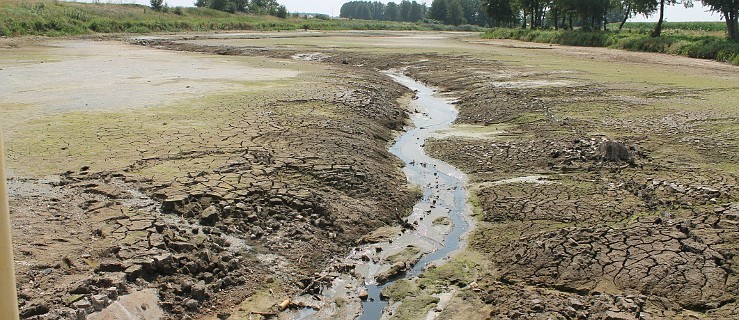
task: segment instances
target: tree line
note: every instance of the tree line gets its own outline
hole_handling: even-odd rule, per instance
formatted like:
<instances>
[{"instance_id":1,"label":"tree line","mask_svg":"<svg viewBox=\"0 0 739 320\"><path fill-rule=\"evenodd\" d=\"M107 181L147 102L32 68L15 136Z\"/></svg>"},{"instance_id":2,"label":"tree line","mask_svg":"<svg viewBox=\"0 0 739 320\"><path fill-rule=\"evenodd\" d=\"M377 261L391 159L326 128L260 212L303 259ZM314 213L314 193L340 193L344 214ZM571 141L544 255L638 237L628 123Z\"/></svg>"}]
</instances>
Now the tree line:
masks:
<instances>
[{"instance_id":1,"label":"tree line","mask_svg":"<svg viewBox=\"0 0 739 320\"><path fill-rule=\"evenodd\" d=\"M282 18L287 18L288 12L285 6L280 4L275 0L196 0L195 5L196 7L207 8L233 13L240 12L261 15L270 15Z\"/></svg>"},{"instance_id":2,"label":"tree line","mask_svg":"<svg viewBox=\"0 0 739 320\"><path fill-rule=\"evenodd\" d=\"M414 22L424 19L427 13L427 6L416 1L410 1L404 0L399 3L389 2L387 4L377 1L350 1L343 4L340 10L340 17L344 18L372 20Z\"/></svg>"},{"instance_id":3,"label":"tree line","mask_svg":"<svg viewBox=\"0 0 739 320\"><path fill-rule=\"evenodd\" d=\"M561 29L606 30L609 23L620 22L619 31L629 18L638 15L651 16L657 14L659 18L652 33L654 37L660 37L664 20L665 6L680 5L687 7L693 6L693 0L433 0L429 7L416 1L403 0L399 3L391 2L384 4L378 1L348 1L341 8L340 17L354 19L397 21L413 22L429 19L452 25L469 24L493 27L518 27L535 29L546 28ZM729 38L739 41L739 0L699 0L710 9L721 14L726 23Z\"/></svg>"},{"instance_id":4,"label":"tree line","mask_svg":"<svg viewBox=\"0 0 739 320\"><path fill-rule=\"evenodd\" d=\"M404 0L399 3L391 2L384 4L378 1L352 1L344 3L341 9L340 17L344 18L410 22L415 22L427 19L434 20L446 24L454 25L469 24L484 26L490 23L489 18L483 7L483 0L434 0L429 8L426 4L413 1Z\"/></svg>"},{"instance_id":5,"label":"tree line","mask_svg":"<svg viewBox=\"0 0 739 320\"><path fill-rule=\"evenodd\" d=\"M681 5L688 7L693 7L693 0L485 0L483 5L493 21L495 26L520 24L522 27L537 28L571 29L577 26L586 29L594 30L602 28L607 30L607 24L613 22L620 22L619 31L629 18L638 15L650 16L657 14L658 20L652 33L653 37L660 37L664 20L664 11L666 6ZM729 39L739 40L739 27L736 22L739 17L739 0L696 0L701 2L711 10L720 13L726 22Z\"/></svg>"}]
</instances>

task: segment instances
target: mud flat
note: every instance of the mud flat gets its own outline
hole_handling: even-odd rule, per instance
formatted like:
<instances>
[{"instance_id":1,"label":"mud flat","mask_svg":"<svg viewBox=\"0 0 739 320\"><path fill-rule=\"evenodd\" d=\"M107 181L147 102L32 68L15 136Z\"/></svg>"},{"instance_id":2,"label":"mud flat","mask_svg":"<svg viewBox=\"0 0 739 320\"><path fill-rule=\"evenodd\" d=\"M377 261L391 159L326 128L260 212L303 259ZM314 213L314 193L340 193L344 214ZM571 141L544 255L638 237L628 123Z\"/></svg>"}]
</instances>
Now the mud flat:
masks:
<instances>
[{"instance_id":1,"label":"mud flat","mask_svg":"<svg viewBox=\"0 0 739 320\"><path fill-rule=\"evenodd\" d=\"M358 238L382 225L394 225L398 215L407 215L415 199L397 162L385 147L406 121L406 112L396 102L409 91L383 75L339 66L320 66L293 59L231 57L161 50L114 41L96 42L75 40L32 42L1 49L0 73L12 80L2 90L3 129L8 143L14 244L21 312L23 319L75 319L86 316L109 318L122 312L146 312L179 319L237 314L241 305L260 296L262 290L273 290L266 307L244 310L269 314L280 295L294 295L337 254L345 254ZM34 83L39 74L54 78L40 87ZM153 304L141 311L140 297Z\"/></svg>"},{"instance_id":2,"label":"mud flat","mask_svg":"<svg viewBox=\"0 0 739 320\"><path fill-rule=\"evenodd\" d=\"M276 38L274 34L186 35L125 39L151 54L193 55L299 72L295 76L263 81L240 89L137 110L68 112L23 118L35 105L3 104L2 112L17 123L10 133L10 161L35 164L29 172L14 168L11 190L23 314L28 319L70 318L112 296L158 291L164 313L173 317L250 319L288 315L301 310L355 319L368 286L353 275L358 266L340 263L357 246L386 242L413 229L416 194L401 171L402 163L386 149L408 118L399 101L410 98L410 91L379 71L402 68L406 75L455 98L459 115L452 126L424 143L426 153L466 172L475 223L464 252L409 279L396 279L380 291L393 302L393 319L727 319L739 317L739 187L739 73L736 66L671 56L593 48L576 48L482 39L470 33L366 32L283 32ZM365 252L364 266L393 261L402 270L426 249L423 244L386 255L387 251ZM318 297L333 288L338 296L333 305ZM449 222L442 219L432 221L442 231ZM19 48L3 47L3 55Z\"/></svg>"}]
</instances>

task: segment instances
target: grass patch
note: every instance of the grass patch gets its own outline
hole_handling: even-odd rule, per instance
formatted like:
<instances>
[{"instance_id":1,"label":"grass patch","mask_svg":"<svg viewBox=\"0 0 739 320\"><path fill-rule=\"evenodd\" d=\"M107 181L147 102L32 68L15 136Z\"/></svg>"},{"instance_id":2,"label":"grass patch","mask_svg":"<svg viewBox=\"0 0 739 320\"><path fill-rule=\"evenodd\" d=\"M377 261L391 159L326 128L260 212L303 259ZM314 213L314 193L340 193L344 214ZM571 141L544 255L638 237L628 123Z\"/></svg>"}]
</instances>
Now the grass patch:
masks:
<instances>
[{"instance_id":1,"label":"grass patch","mask_svg":"<svg viewBox=\"0 0 739 320\"><path fill-rule=\"evenodd\" d=\"M423 296L413 297L405 300L400 306L396 312L391 319L396 319L400 320L405 319L419 319L426 315L430 309L434 307L439 301L439 298L431 296L425 295Z\"/></svg>"},{"instance_id":2,"label":"grass patch","mask_svg":"<svg viewBox=\"0 0 739 320\"><path fill-rule=\"evenodd\" d=\"M237 13L233 14L205 8L186 8L178 7L167 12L156 11L147 6L134 4L120 4L78 3L44 0L11 0L0 3L0 36L44 35L49 36L59 36L98 33L140 33L223 30L288 30L305 29L328 30L428 30L451 31L483 31L484 28L473 26L451 26L439 24L390 22L386 21L288 18L282 19L271 16L260 16Z\"/></svg>"},{"instance_id":3,"label":"grass patch","mask_svg":"<svg viewBox=\"0 0 739 320\"><path fill-rule=\"evenodd\" d=\"M421 257L422 252L417 246L410 245L405 248L399 252L387 257L386 260L391 263L406 262L416 261Z\"/></svg>"},{"instance_id":4,"label":"grass patch","mask_svg":"<svg viewBox=\"0 0 739 320\"><path fill-rule=\"evenodd\" d=\"M491 39L510 39L542 43L549 43L574 46L605 47L635 51L656 52L680 55L694 58L711 59L739 65L739 43L724 38L707 35L702 35L671 33L655 38L650 36L646 30L636 29L630 29L620 32L601 31L591 32L586 32L578 30L539 30L498 28L484 33L481 37Z\"/></svg>"},{"instance_id":5,"label":"grass patch","mask_svg":"<svg viewBox=\"0 0 739 320\"><path fill-rule=\"evenodd\" d=\"M400 280L383 289L382 293L393 301L401 303L392 319L419 319L424 317L430 309L436 306L440 300L437 296L443 292L450 292L450 289L460 289L463 295L466 287L477 280L483 267L484 260L483 256L475 251L465 250L441 266L427 270L418 279L408 280Z\"/></svg>"}]
</instances>

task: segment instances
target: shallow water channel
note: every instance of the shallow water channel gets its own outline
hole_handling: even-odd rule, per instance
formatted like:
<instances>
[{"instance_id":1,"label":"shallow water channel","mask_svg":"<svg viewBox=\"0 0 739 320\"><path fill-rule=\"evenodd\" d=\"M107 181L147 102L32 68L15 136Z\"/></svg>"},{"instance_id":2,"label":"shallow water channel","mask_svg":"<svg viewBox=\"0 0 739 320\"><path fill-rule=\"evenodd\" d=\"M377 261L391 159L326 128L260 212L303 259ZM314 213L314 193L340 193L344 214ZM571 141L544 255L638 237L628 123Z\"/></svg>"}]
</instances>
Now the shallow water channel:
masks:
<instances>
[{"instance_id":1,"label":"shallow water channel","mask_svg":"<svg viewBox=\"0 0 739 320\"><path fill-rule=\"evenodd\" d=\"M367 244L356 249L342 262L354 265L354 276L342 275L334 279L331 287L323 289L322 294L324 301L318 309L305 308L285 318L290 319L331 319L342 318L379 319L387 317L389 302L380 298L381 290L400 279L408 279L418 275L431 263L438 265L444 262L451 254L462 247L464 239L470 228L470 217L471 209L467 203L468 194L465 188L466 176L453 166L427 155L423 148L425 141L439 130L448 129L457 116L457 110L445 99L436 95L436 91L410 78L397 73L387 72L394 80L416 92L416 96L411 105L413 126L401 136L389 150L405 163L404 171L409 182L420 187L423 195L407 219L408 224L415 226L398 233L391 241ZM417 261L412 268L383 284L378 284L374 277L390 268L393 263L389 258L409 252L409 247L412 252L410 261ZM360 304L353 302L341 307L327 301L358 301L358 294L363 291L369 295ZM362 276L365 282L359 281Z\"/></svg>"},{"instance_id":2,"label":"shallow water channel","mask_svg":"<svg viewBox=\"0 0 739 320\"><path fill-rule=\"evenodd\" d=\"M389 150L406 164L404 170L409 182L420 186L423 193L422 199L414 206L412 215L408 217L408 222L417 227L403 234L389 246L399 247L412 244L423 248L426 253L402 278L409 278L417 275L431 263L438 263L460 248L462 237L469 229L467 200L468 196L465 186L466 176L455 167L427 155L423 148L426 139L430 137L437 131L449 128L459 113L448 101L435 95L436 91L408 77L392 73L388 73L394 80L415 91L417 99L413 101L412 106L416 112L411 116L415 127L405 132ZM363 311L361 319L381 319L383 310L389 303L380 299L380 291L386 286L391 285L394 281L381 285L368 281L367 288L369 299L362 303ZM451 224L438 223L445 220Z\"/></svg>"}]
</instances>

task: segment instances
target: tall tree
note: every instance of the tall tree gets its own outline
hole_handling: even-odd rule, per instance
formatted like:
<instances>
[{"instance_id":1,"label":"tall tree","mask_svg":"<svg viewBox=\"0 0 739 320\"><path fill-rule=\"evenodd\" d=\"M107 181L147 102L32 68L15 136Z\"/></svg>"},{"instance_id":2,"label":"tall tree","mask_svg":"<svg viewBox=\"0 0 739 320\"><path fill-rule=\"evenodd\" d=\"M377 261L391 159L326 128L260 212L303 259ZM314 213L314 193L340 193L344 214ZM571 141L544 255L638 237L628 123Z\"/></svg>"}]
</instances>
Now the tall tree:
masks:
<instances>
[{"instance_id":1,"label":"tall tree","mask_svg":"<svg viewBox=\"0 0 739 320\"><path fill-rule=\"evenodd\" d=\"M221 11L225 11L227 6L228 2L227 0L209 0L209 6L212 10L213 9Z\"/></svg>"},{"instance_id":2,"label":"tall tree","mask_svg":"<svg viewBox=\"0 0 739 320\"><path fill-rule=\"evenodd\" d=\"M406 21L406 22L410 21L411 2L407 0L402 0L404 1L401 1L399 10L400 16L400 21Z\"/></svg>"},{"instance_id":3,"label":"tall tree","mask_svg":"<svg viewBox=\"0 0 739 320\"><path fill-rule=\"evenodd\" d=\"M659 18L655 28L652 33L652 37L658 37L661 35L664 18L664 11L665 5L673 5L682 3L686 7L692 7L692 0L659 0Z\"/></svg>"},{"instance_id":4,"label":"tall tree","mask_svg":"<svg viewBox=\"0 0 739 320\"><path fill-rule=\"evenodd\" d=\"M429 17L434 20L443 21L447 20L446 19L446 4L447 0L433 0L431 6Z\"/></svg>"},{"instance_id":5,"label":"tall tree","mask_svg":"<svg viewBox=\"0 0 739 320\"><path fill-rule=\"evenodd\" d=\"M478 15L480 14L480 10L482 6L481 4L481 0L460 0L461 4L463 8L463 14L467 24L476 24L478 20Z\"/></svg>"},{"instance_id":6,"label":"tall tree","mask_svg":"<svg viewBox=\"0 0 739 320\"><path fill-rule=\"evenodd\" d=\"M414 22L422 20L424 16L424 10L423 5L420 4L416 1L412 1L410 10L409 15L409 21Z\"/></svg>"},{"instance_id":7,"label":"tall tree","mask_svg":"<svg viewBox=\"0 0 739 320\"><path fill-rule=\"evenodd\" d=\"M398 5L394 2L390 2L386 4L385 13L385 18L390 21L398 21L399 19L399 10Z\"/></svg>"},{"instance_id":8,"label":"tall tree","mask_svg":"<svg viewBox=\"0 0 739 320\"><path fill-rule=\"evenodd\" d=\"M656 12L658 4L657 0L621 0L621 5L623 9L624 16L619 26L619 30L621 30L628 19L634 15L641 14L647 16L649 16Z\"/></svg>"},{"instance_id":9,"label":"tall tree","mask_svg":"<svg viewBox=\"0 0 739 320\"><path fill-rule=\"evenodd\" d=\"M448 0L446 4L447 9L446 22L453 25L458 25L466 23L463 12L463 8L461 4L460 0Z\"/></svg>"},{"instance_id":10,"label":"tall tree","mask_svg":"<svg viewBox=\"0 0 739 320\"><path fill-rule=\"evenodd\" d=\"M248 0L232 0L233 5L236 11L242 12L246 12L248 8L249 2L248 4Z\"/></svg>"},{"instance_id":11,"label":"tall tree","mask_svg":"<svg viewBox=\"0 0 739 320\"><path fill-rule=\"evenodd\" d=\"M163 0L150 0L150 4L153 10L160 11L163 7Z\"/></svg>"},{"instance_id":12,"label":"tall tree","mask_svg":"<svg viewBox=\"0 0 739 320\"><path fill-rule=\"evenodd\" d=\"M512 5L510 0L487 0L482 3L487 13L493 20L493 22L496 27L500 27L502 23L510 23L514 21L515 17Z\"/></svg>"},{"instance_id":13,"label":"tall tree","mask_svg":"<svg viewBox=\"0 0 739 320\"><path fill-rule=\"evenodd\" d=\"M739 41L739 27L738 23L739 15L739 0L701 0L703 4L709 7L711 11L720 12L726 22L728 39Z\"/></svg>"},{"instance_id":14,"label":"tall tree","mask_svg":"<svg viewBox=\"0 0 739 320\"><path fill-rule=\"evenodd\" d=\"M283 19L287 18L288 14L287 9L284 5L280 5L279 7L278 5L277 11L275 16Z\"/></svg>"}]
</instances>

